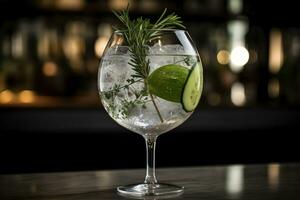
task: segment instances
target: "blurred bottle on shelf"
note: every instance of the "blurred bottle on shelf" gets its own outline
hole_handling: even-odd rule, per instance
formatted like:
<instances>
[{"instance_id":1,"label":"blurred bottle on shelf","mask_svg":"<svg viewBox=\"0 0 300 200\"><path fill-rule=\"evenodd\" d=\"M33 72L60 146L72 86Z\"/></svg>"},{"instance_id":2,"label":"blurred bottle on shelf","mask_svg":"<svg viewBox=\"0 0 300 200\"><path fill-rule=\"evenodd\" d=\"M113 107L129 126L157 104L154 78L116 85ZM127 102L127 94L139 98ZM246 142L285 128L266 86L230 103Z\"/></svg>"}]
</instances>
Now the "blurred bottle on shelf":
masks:
<instances>
[{"instance_id":1,"label":"blurred bottle on shelf","mask_svg":"<svg viewBox=\"0 0 300 200\"><path fill-rule=\"evenodd\" d=\"M280 104L280 96L284 97L282 89L284 88L284 81L282 75L283 72L284 74L285 69L283 69L284 59L282 31L279 29L274 28L270 30L269 37L269 55L268 66L269 76L268 81L267 92L270 102L271 105L275 105Z\"/></svg>"},{"instance_id":2,"label":"blurred bottle on shelf","mask_svg":"<svg viewBox=\"0 0 300 200\"><path fill-rule=\"evenodd\" d=\"M82 9L85 5L85 1L87 0L38 0L40 1L35 1L38 3L35 3L41 7L46 8L65 10L78 10Z\"/></svg>"},{"instance_id":3,"label":"blurred bottle on shelf","mask_svg":"<svg viewBox=\"0 0 300 200\"><path fill-rule=\"evenodd\" d=\"M35 82L36 90L40 95L47 96L67 96L72 94L73 92L68 86L71 80L70 69L69 63L65 61L62 50L62 45L61 33L58 29L58 27L53 26L49 26L45 21L41 20L36 23L37 52L36 50L38 66L35 76Z\"/></svg>"},{"instance_id":4,"label":"blurred bottle on shelf","mask_svg":"<svg viewBox=\"0 0 300 200\"><path fill-rule=\"evenodd\" d=\"M232 80L230 84L230 90L226 90L230 94L231 104L238 107L245 106L252 106L257 104L257 95L256 91L258 86L256 78L258 71L257 67L259 64L257 58L257 54L256 50L260 47L256 44L260 42L254 38L259 34L254 27L249 26L249 21L248 17L244 15L244 0L229 0L227 3L227 7L228 13L230 17L227 23L227 31L228 35L227 44L227 48L229 60L228 66L232 75Z\"/></svg>"},{"instance_id":5,"label":"blurred bottle on shelf","mask_svg":"<svg viewBox=\"0 0 300 200\"><path fill-rule=\"evenodd\" d=\"M300 29L294 28L283 30L275 29L271 30L270 36L271 42L273 37L273 46L277 46L277 52L273 52L274 56L273 61L274 63L270 63L270 69L274 71L272 75L274 79L279 80L279 89L280 95L279 93L280 102L291 106L295 106L299 105L300 99L300 38L299 33L300 35ZM277 55L279 57L274 57Z\"/></svg>"},{"instance_id":6,"label":"blurred bottle on shelf","mask_svg":"<svg viewBox=\"0 0 300 200\"><path fill-rule=\"evenodd\" d=\"M163 9L163 6L162 6L160 1L158 0L140 0L138 4L138 9L141 11L146 13L151 12L155 12L160 10Z\"/></svg>"},{"instance_id":7,"label":"blurred bottle on shelf","mask_svg":"<svg viewBox=\"0 0 300 200\"><path fill-rule=\"evenodd\" d=\"M31 53L35 51L35 45L31 45L34 43L34 35L32 31L30 23L24 20L18 23L15 28L12 32L7 34L3 37L2 48L2 52L3 58L1 63L2 89L5 92L1 94L3 95L8 94L8 96L12 96L12 98L8 98L7 103L19 102L24 103L30 103L34 101L34 77L36 64L34 58ZM24 92L28 94L24 96Z\"/></svg>"}]
</instances>

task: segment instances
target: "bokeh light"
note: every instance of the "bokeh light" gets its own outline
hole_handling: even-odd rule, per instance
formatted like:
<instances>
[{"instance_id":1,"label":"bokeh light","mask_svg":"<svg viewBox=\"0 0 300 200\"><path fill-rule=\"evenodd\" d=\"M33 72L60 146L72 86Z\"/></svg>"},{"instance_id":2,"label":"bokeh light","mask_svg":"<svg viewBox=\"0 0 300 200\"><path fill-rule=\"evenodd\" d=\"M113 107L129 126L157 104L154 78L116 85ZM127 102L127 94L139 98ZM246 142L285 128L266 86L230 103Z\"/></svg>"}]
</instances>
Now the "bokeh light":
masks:
<instances>
[{"instance_id":1,"label":"bokeh light","mask_svg":"<svg viewBox=\"0 0 300 200\"><path fill-rule=\"evenodd\" d=\"M245 47L241 46L236 46L238 47L233 48L230 55L231 68L234 72L238 72L242 70L243 66L248 62L249 58L249 53L247 49Z\"/></svg>"},{"instance_id":2,"label":"bokeh light","mask_svg":"<svg viewBox=\"0 0 300 200\"><path fill-rule=\"evenodd\" d=\"M230 61L230 53L226 50L220 50L217 54L217 60L219 64L223 65L227 65Z\"/></svg>"},{"instance_id":3,"label":"bokeh light","mask_svg":"<svg viewBox=\"0 0 300 200\"><path fill-rule=\"evenodd\" d=\"M0 103L4 103L4 104L12 102L14 98L14 93L11 91L7 89L7 90L2 91L0 94Z\"/></svg>"},{"instance_id":4,"label":"bokeh light","mask_svg":"<svg viewBox=\"0 0 300 200\"><path fill-rule=\"evenodd\" d=\"M242 83L238 82L237 82L233 84L231 90L231 100L234 105L239 106L243 106L246 102L246 98L244 85Z\"/></svg>"},{"instance_id":5,"label":"bokeh light","mask_svg":"<svg viewBox=\"0 0 300 200\"><path fill-rule=\"evenodd\" d=\"M57 75L58 68L56 64L57 63L51 62L45 62L42 69L44 75L47 76L53 76Z\"/></svg>"},{"instance_id":6,"label":"bokeh light","mask_svg":"<svg viewBox=\"0 0 300 200\"><path fill-rule=\"evenodd\" d=\"M18 96L19 97L19 101L23 103L30 103L34 102L35 98L35 93L33 91L29 90L24 90L20 92Z\"/></svg>"}]
</instances>

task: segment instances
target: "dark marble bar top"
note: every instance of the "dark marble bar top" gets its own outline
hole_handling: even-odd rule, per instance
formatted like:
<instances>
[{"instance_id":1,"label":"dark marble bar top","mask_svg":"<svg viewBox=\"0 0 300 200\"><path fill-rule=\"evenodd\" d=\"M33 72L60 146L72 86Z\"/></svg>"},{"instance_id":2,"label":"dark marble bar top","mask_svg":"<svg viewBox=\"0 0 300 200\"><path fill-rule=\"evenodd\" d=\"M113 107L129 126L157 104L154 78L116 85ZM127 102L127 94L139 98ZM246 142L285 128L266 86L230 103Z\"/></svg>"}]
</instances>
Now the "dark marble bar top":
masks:
<instances>
[{"instance_id":1,"label":"dark marble bar top","mask_svg":"<svg viewBox=\"0 0 300 200\"><path fill-rule=\"evenodd\" d=\"M225 200L225 199L262 200L275 200L279 199L286 200L300 200L300 164L293 163L291 164L246 165L211 166L207 167L165 168L157 170L157 175L160 182L165 182L177 184L185 186L185 192L180 196L173 199ZM134 169L130 170L112 170L73 172L64 172L21 174L14 174L0 175L0 200L13 199L30 199L53 200L61 200L70 199L74 200L127 199L118 195L115 188L120 185L135 183L143 181L144 173L144 169ZM144 198L147 199L160 199L158 198Z\"/></svg>"}]
</instances>

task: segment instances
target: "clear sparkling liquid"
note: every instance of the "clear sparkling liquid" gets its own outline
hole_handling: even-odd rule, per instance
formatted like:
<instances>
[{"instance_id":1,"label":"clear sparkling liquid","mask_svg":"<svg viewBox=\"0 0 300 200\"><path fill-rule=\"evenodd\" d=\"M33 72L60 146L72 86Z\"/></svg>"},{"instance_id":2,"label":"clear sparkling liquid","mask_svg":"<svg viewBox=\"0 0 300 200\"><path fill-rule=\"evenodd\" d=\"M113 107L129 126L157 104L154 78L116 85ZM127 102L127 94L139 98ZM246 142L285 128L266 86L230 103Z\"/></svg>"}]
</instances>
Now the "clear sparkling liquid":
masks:
<instances>
[{"instance_id":1,"label":"clear sparkling liquid","mask_svg":"<svg viewBox=\"0 0 300 200\"><path fill-rule=\"evenodd\" d=\"M132 70L132 66L128 64L130 57L128 54L113 54L107 53L102 59L100 65L98 86L103 106L112 118L118 123L124 127L134 132L144 135L158 135L168 131L178 126L186 120L191 114L191 112L186 112L180 103L171 102L154 96L154 100L163 119L162 123L152 101L149 95L137 98L136 93L141 93L145 87L144 82L142 81L133 83L126 88L124 86L129 84L128 80L132 79L132 75L136 73ZM150 75L155 69L168 64L179 64L189 69L192 67L185 62L187 58L198 62L199 58L194 55L186 55L174 54L162 55L157 54L157 55L146 56L150 61ZM118 91L113 94L108 91L112 91L119 87Z\"/></svg>"}]
</instances>

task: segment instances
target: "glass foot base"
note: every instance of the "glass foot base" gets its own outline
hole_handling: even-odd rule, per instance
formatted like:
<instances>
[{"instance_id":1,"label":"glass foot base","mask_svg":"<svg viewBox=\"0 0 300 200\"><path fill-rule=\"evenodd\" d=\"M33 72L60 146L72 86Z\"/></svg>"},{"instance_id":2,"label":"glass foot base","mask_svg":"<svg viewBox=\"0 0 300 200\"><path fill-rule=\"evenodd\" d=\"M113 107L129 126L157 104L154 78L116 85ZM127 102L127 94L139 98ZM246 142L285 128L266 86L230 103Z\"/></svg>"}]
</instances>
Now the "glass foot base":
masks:
<instances>
[{"instance_id":1,"label":"glass foot base","mask_svg":"<svg viewBox=\"0 0 300 200\"><path fill-rule=\"evenodd\" d=\"M167 197L172 196L178 196L183 193L184 189L184 187L170 184L158 183L156 184L138 184L123 186L118 187L117 190L121 195L126 196L136 197L153 196L163 196Z\"/></svg>"}]
</instances>

